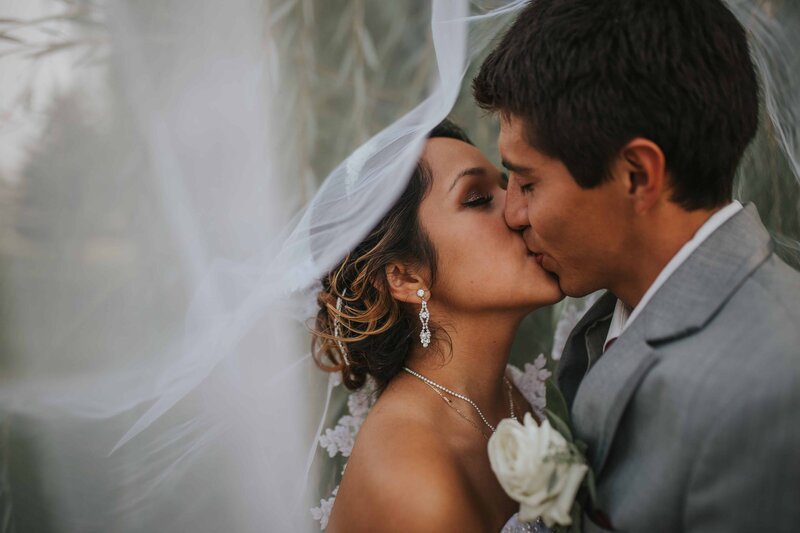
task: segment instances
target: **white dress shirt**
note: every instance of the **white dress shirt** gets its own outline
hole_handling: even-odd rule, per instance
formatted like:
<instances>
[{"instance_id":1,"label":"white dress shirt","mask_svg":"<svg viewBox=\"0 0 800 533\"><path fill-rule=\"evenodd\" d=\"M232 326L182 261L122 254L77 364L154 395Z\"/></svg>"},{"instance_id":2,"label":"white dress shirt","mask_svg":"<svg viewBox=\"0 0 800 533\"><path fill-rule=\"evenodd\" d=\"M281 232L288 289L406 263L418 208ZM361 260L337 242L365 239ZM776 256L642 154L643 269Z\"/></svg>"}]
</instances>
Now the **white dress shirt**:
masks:
<instances>
[{"instance_id":1,"label":"white dress shirt","mask_svg":"<svg viewBox=\"0 0 800 533\"><path fill-rule=\"evenodd\" d=\"M733 201L710 217L697 231L693 237L676 253L659 274L633 310L618 299L615 308L604 346L604 352L639 315L658 290L690 255L717 229L743 208L742 204L737 201Z\"/></svg>"}]
</instances>

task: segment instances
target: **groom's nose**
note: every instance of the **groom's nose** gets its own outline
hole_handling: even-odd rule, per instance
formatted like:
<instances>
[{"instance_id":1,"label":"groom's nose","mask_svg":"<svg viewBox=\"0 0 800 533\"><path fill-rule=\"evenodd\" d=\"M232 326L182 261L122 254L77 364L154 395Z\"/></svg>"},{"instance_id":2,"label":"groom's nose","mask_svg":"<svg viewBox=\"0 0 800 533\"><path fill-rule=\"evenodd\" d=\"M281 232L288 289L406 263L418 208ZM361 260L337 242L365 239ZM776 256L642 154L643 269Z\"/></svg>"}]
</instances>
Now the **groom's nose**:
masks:
<instances>
[{"instance_id":1,"label":"groom's nose","mask_svg":"<svg viewBox=\"0 0 800 533\"><path fill-rule=\"evenodd\" d=\"M509 178L507 187L505 208L504 209L504 216L506 224L513 230L524 230L529 224L527 213L527 202L513 176Z\"/></svg>"}]
</instances>

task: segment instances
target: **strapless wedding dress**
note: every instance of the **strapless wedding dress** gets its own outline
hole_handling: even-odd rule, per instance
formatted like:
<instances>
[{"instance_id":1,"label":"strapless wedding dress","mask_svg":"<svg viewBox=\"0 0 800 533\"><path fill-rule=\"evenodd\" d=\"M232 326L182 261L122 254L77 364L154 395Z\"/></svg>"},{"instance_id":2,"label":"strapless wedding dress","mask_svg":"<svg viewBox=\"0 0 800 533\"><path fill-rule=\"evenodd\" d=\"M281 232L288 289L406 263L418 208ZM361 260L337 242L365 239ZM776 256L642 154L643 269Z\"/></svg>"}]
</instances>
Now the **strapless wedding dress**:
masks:
<instances>
[{"instance_id":1,"label":"strapless wedding dress","mask_svg":"<svg viewBox=\"0 0 800 533\"><path fill-rule=\"evenodd\" d=\"M358 429L363 422L371 406L369 400L372 390L363 390L352 393L348 401L349 414L344 416L333 430L327 430L320 441L320 445L327 450L331 457L340 453L347 458L350 454ZM525 364L523 369L508 365L505 376L514 384L530 405L535 416L540 420L545 418L546 393L545 382L551 375L546 366L546 359L541 354L534 362ZM516 513L509 520L500 533L547 533L551 531L540 521L528 523L520 522ZM326 529L329 516L338 490L338 485L328 498L320 501L320 506L311 509L312 517L319 522L322 530Z\"/></svg>"}]
</instances>

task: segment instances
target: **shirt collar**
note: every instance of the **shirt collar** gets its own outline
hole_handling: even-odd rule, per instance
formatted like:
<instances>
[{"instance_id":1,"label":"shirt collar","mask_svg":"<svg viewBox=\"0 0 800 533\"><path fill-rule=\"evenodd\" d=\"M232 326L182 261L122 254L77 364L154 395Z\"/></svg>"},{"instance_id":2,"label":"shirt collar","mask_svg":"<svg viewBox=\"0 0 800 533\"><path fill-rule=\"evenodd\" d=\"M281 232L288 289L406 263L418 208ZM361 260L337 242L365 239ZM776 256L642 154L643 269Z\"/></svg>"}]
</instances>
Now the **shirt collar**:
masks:
<instances>
[{"instance_id":1,"label":"shirt collar","mask_svg":"<svg viewBox=\"0 0 800 533\"><path fill-rule=\"evenodd\" d=\"M743 208L742 204L737 201L733 201L710 217L697 231L694 235L673 257L662 270L646 292L636 307L632 309L625 305L621 300L617 300L614 312L604 346L604 351L636 319L658 290L691 254L716 230Z\"/></svg>"}]
</instances>

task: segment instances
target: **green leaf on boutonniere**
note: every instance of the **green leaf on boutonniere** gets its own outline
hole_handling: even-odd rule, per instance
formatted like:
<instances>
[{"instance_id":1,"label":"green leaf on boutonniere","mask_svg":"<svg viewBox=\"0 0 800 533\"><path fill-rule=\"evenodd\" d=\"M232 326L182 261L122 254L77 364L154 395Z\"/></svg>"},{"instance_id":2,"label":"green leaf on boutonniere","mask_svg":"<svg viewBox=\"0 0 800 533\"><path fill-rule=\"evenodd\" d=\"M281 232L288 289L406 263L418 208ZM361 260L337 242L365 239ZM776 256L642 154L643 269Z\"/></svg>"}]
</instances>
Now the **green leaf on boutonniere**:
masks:
<instances>
[{"instance_id":1,"label":"green leaf on boutonniere","mask_svg":"<svg viewBox=\"0 0 800 533\"><path fill-rule=\"evenodd\" d=\"M566 401L558 388L551 378L545 381L546 399L546 408L550 411L564 422L569 424L570 416L569 410L567 406Z\"/></svg>"},{"instance_id":2,"label":"green leaf on boutonniere","mask_svg":"<svg viewBox=\"0 0 800 533\"><path fill-rule=\"evenodd\" d=\"M552 427L562 435L569 443L573 443L573 438L572 433L567 422L558 416L552 411L548 408L545 408L545 413Z\"/></svg>"},{"instance_id":3,"label":"green leaf on boutonniere","mask_svg":"<svg viewBox=\"0 0 800 533\"><path fill-rule=\"evenodd\" d=\"M584 480L584 483L587 489L592 509L597 509L597 502L596 485L594 473L592 468L589 468L586 473Z\"/></svg>"},{"instance_id":4,"label":"green leaf on boutonniere","mask_svg":"<svg viewBox=\"0 0 800 533\"><path fill-rule=\"evenodd\" d=\"M552 426L567 439L570 443L574 441L569 422L569 410L563 396L558 388L552 380L545 381L546 393L546 406L545 413Z\"/></svg>"},{"instance_id":5,"label":"green leaf on boutonniere","mask_svg":"<svg viewBox=\"0 0 800 533\"><path fill-rule=\"evenodd\" d=\"M588 447L584 442L580 440L576 440L574 443L579 452L580 452L581 456L585 457Z\"/></svg>"}]
</instances>

